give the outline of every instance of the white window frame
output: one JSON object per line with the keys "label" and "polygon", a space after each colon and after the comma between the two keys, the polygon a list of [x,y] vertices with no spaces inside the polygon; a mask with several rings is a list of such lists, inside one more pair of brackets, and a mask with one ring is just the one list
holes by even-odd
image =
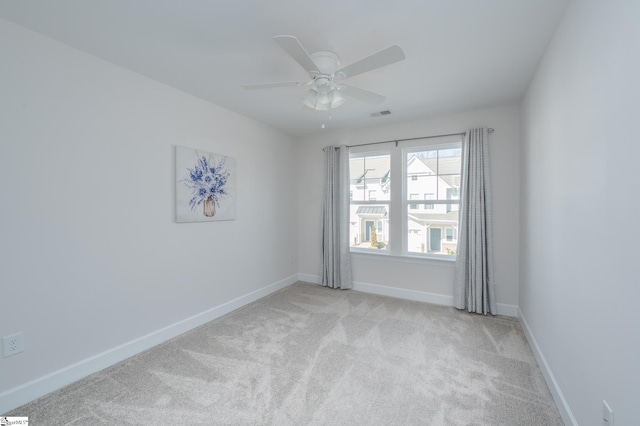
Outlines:
{"label": "white window frame", "polygon": [[[388,245],[386,250],[379,250],[351,247],[351,253],[364,254],[375,256],[385,256],[396,259],[405,259],[418,262],[441,261],[454,262],[457,256],[429,253],[408,252],[408,208],[409,203],[423,204],[423,208],[428,204],[450,204],[451,200],[409,200],[407,192],[407,181],[406,158],[407,152],[427,150],[461,148],[463,137],[459,135],[434,138],[428,138],[402,142],[402,146],[391,146],[387,149],[380,150],[370,146],[350,147],[350,155],[355,156],[389,155],[391,176],[390,185],[390,201],[381,200],[362,202],[357,204],[387,204],[389,214],[387,234],[388,238]],[[446,238],[443,231],[443,239]]]}

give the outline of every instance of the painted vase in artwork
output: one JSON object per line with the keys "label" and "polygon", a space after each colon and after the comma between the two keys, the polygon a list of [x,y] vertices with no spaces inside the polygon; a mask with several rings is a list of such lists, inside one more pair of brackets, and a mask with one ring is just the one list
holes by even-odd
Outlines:
{"label": "painted vase in artwork", "polygon": [[208,217],[212,217],[215,215],[216,209],[216,203],[212,196],[211,195],[203,202],[204,216]]}

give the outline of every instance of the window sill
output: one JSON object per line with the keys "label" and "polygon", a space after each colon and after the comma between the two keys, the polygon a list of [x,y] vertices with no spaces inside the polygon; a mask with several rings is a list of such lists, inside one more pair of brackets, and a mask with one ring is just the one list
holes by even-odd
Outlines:
{"label": "window sill", "polygon": [[391,262],[417,264],[442,267],[450,268],[454,268],[456,259],[455,257],[443,257],[411,255],[393,255],[387,252],[368,252],[351,250],[350,253],[352,258],[374,260],[378,261],[382,260]]}

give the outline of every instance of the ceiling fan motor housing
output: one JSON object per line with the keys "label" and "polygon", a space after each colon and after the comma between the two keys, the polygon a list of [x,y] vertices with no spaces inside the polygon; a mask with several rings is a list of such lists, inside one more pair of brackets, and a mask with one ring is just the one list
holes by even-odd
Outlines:
{"label": "ceiling fan motor housing", "polygon": [[335,72],[338,68],[340,64],[340,61],[338,55],[332,52],[319,51],[321,52],[316,52],[309,55],[310,56],[320,72],[320,75],[324,75],[333,76]]}

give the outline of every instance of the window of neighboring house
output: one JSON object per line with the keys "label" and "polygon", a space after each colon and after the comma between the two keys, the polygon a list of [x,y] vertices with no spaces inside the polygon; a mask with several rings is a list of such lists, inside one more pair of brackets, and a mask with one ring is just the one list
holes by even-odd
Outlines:
{"label": "window of neighboring house", "polygon": [[350,157],[350,191],[351,195],[350,208],[350,244],[353,249],[361,251],[388,251],[389,223],[389,211],[391,191],[390,186],[392,181],[390,177],[390,153],[382,152],[356,154],[352,153]]}
{"label": "window of neighboring house", "polygon": [[[419,195],[420,194],[410,194],[410,200],[414,200],[418,199]],[[419,209],[418,208],[418,204],[410,204],[409,208],[413,210]]]}
{"label": "window of neighboring house", "polygon": [[[430,200],[434,199],[434,194],[432,193],[425,193],[424,196],[424,200]],[[427,210],[432,210],[435,208],[434,205],[435,204],[429,203],[428,204],[424,204],[424,209]]]}
{"label": "window of neighboring house", "polygon": [[455,232],[454,228],[446,228],[446,232],[445,230],[446,236],[446,241],[448,241],[449,242],[454,240],[455,238]]}
{"label": "window of neighboring house", "polygon": [[[404,147],[391,147],[385,151],[366,151],[367,147],[350,148],[350,190],[352,195],[350,204],[351,240],[352,251],[384,252],[396,256],[421,256],[433,258],[452,258],[457,250],[457,237],[462,140],[459,135],[440,138],[408,142]],[[390,175],[402,177],[400,179],[390,179]]]}
{"label": "window of neighboring house", "polygon": [[[448,200],[452,199],[459,200],[459,188],[455,187],[451,187],[453,188],[447,188],[447,198]],[[447,204],[447,212],[449,212],[453,210],[454,209],[452,204]],[[455,210],[458,210],[458,204],[456,204]]]}

